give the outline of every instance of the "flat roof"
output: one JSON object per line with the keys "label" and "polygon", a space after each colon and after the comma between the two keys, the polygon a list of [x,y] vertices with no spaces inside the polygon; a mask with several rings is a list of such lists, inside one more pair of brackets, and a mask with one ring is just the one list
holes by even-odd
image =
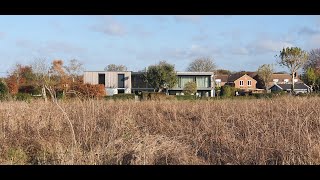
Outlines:
{"label": "flat roof", "polygon": [[[211,72],[186,72],[180,71],[182,72],[177,71],[177,73],[176,71],[177,75],[212,75],[215,73]],[[86,72],[131,72],[133,74],[141,74],[145,72],[141,72],[125,71],[83,71]]]}

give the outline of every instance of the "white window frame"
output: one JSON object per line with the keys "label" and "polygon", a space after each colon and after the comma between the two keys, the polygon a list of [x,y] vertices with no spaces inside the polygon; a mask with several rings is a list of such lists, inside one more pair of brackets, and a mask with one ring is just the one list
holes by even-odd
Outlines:
{"label": "white window frame", "polygon": [[278,82],[280,80],[278,79],[273,79],[273,82]]}
{"label": "white window frame", "polygon": [[248,80],[247,84],[248,82],[248,86],[252,86],[252,81],[250,80]]}
{"label": "white window frame", "polygon": [[284,79],[284,82],[287,83],[289,82],[289,79]]}
{"label": "white window frame", "polygon": [[[239,81],[240,86],[244,86],[244,81],[242,80]],[[242,81],[242,85],[241,83]]]}

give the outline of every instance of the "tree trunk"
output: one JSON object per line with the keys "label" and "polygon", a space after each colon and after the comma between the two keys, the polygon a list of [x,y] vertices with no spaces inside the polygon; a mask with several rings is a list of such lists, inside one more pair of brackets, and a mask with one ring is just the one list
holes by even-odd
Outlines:
{"label": "tree trunk", "polygon": [[46,91],[44,86],[42,86],[41,90],[42,88],[42,96],[44,99],[46,103],[47,101]]}
{"label": "tree trunk", "polygon": [[293,71],[292,73],[292,86],[291,90],[293,94],[294,92],[294,82],[295,84],[294,77],[295,73]]}

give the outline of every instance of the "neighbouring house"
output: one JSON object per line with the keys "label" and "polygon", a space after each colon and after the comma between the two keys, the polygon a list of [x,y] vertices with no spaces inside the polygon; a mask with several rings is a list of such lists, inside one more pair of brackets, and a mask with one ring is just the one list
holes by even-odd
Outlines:
{"label": "neighbouring house", "polygon": [[[292,84],[275,84],[269,88],[272,92],[277,91],[284,91],[291,92],[291,88]],[[303,83],[295,83],[294,88],[294,92],[299,93],[306,93],[311,92],[311,88],[305,84]]]}
{"label": "neighbouring house", "polygon": [[[143,76],[144,72],[121,71],[84,71],[84,83],[95,84],[104,84],[105,86],[107,95],[110,95],[122,93],[129,93],[127,94],[134,93],[144,91],[155,91],[146,81],[145,83]],[[187,82],[192,81],[196,82],[197,86],[197,94],[200,96],[214,96],[215,92],[214,92],[213,73],[211,72],[177,72],[178,82],[175,87],[167,90],[170,95],[182,95],[183,93],[184,86]]]}
{"label": "neighbouring house", "polygon": [[215,78],[215,84],[216,82],[215,86],[217,87],[221,87],[225,85],[228,81],[229,75],[216,75]]}
{"label": "neighbouring house", "polygon": [[[268,86],[269,88],[276,84],[292,84],[292,76],[290,74],[282,73],[275,73],[273,74],[272,75],[271,80],[268,84]],[[264,84],[261,79],[258,76],[258,75],[253,78],[257,80],[257,88],[265,88],[264,85]],[[297,75],[294,80],[296,84],[297,83],[303,83]]]}
{"label": "neighbouring house", "polygon": [[235,87],[236,88],[240,89],[246,92],[252,91],[256,91],[256,85],[257,81],[250,76],[246,74],[238,73],[230,75],[228,79],[228,83],[227,84]]}

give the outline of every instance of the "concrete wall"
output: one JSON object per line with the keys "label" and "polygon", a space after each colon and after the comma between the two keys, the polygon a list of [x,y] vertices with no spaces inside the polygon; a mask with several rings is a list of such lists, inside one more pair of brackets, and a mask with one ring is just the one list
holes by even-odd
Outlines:
{"label": "concrete wall", "polygon": [[[106,95],[111,94],[109,95],[117,94],[118,92],[118,74],[124,74],[125,79],[124,86],[125,93],[131,93],[131,72],[129,71],[119,72],[115,72],[97,71],[88,71],[84,72],[84,83],[87,83],[95,85],[98,84],[98,80],[99,74],[105,74],[105,84],[106,92],[110,92]],[[111,91],[113,91],[114,92],[110,94]],[[122,89],[124,88],[119,88]]]}

